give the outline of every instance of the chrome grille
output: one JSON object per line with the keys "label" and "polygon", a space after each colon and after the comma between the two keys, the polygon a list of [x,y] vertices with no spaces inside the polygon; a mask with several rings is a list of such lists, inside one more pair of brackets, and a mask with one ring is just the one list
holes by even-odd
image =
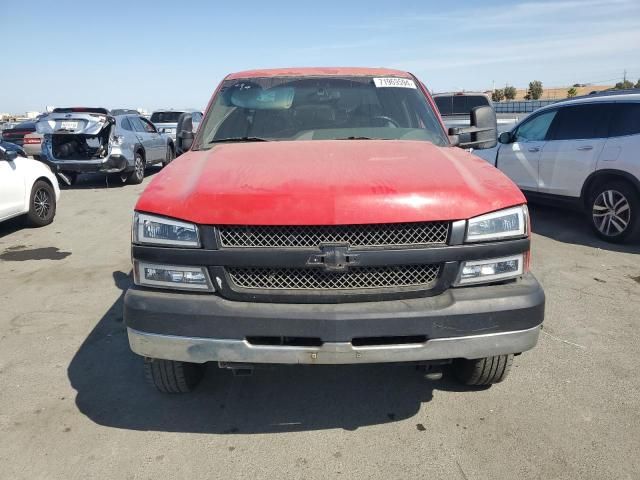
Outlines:
{"label": "chrome grille", "polygon": [[422,222],[414,223],[352,225],[322,226],[225,226],[219,227],[221,246],[231,248],[316,248],[323,244],[347,244],[353,247],[399,247],[423,245],[443,245],[447,243],[449,228],[449,222]]}
{"label": "chrome grille", "polygon": [[401,266],[367,267],[354,267],[346,271],[335,272],[311,268],[277,268],[255,267],[228,267],[227,271],[232,283],[238,287],[248,289],[277,290],[347,290],[413,287],[432,288],[437,278],[440,270],[439,265],[405,265]]}

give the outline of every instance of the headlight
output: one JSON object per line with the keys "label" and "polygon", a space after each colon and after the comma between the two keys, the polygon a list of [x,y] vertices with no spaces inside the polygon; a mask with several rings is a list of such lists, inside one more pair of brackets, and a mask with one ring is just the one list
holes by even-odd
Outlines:
{"label": "headlight", "polygon": [[526,236],[527,232],[528,212],[526,205],[506,209],[475,217],[469,220],[465,240],[467,242],[479,242]]}
{"label": "headlight", "polygon": [[139,261],[134,261],[134,280],[135,284],[144,286],[185,290],[208,291],[213,292],[214,289],[206,269],[203,267],[180,266],[156,264]]}
{"label": "headlight", "polygon": [[172,246],[181,247],[200,247],[200,244],[197,226],[193,224],[151,215],[135,212],[132,229],[132,239],[134,243]]}
{"label": "headlight", "polygon": [[523,274],[524,270],[524,255],[521,254],[513,256],[493,259],[470,261],[462,262],[461,265],[459,277],[456,283],[458,285],[481,283],[504,280],[517,277]]}

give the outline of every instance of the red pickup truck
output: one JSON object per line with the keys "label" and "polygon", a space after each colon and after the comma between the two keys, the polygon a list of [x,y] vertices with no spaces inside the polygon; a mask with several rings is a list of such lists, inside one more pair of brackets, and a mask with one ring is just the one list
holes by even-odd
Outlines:
{"label": "red pickup truck", "polygon": [[[496,144],[496,118],[490,106],[473,109],[469,128],[445,130],[429,92],[412,74],[396,70],[355,68],[315,68],[248,71],[227,76],[216,90],[195,136],[187,119],[178,128],[178,135],[191,149],[155,176],[136,204],[132,230],[134,285],[125,293],[124,312],[131,349],[143,357],[148,379],[162,392],[188,392],[196,386],[208,361],[243,373],[259,364],[347,364],[399,362],[429,366],[451,364],[453,373],[467,385],[486,385],[504,380],[515,356],[535,346],[544,317],[544,292],[530,271],[530,226],[525,198],[517,187],[498,170],[459,147],[490,148]],[[471,140],[460,145],[459,134]]]}

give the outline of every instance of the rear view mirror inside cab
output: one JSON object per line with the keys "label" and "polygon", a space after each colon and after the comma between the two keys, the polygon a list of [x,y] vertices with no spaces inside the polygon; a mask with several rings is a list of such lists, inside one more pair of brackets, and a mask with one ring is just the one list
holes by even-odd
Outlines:
{"label": "rear view mirror inside cab", "polygon": [[247,85],[240,85],[239,88],[234,89],[231,94],[230,101],[231,105],[242,108],[254,110],[285,110],[290,108],[293,102],[295,89],[292,87],[276,87],[265,90],[257,86]]}

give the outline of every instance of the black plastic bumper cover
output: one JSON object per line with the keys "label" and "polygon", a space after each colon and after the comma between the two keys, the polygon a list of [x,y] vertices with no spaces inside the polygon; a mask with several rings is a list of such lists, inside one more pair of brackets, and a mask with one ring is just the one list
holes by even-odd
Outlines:
{"label": "black plastic bumper cover", "polygon": [[543,322],[545,297],[541,287],[533,275],[527,274],[522,279],[506,284],[452,288],[437,296],[402,300],[333,304],[279,304],[230,301],[213,294],[197,294],[130,288],[126,294],[124,304],[124,317],[127,327],[142,332],[164,335],[191,337],[241,340],[251,336],[316,337],[325,342],[350,342],[353,338],[421,335],[431,339],[457,337],[524,330],[538,326]]}

